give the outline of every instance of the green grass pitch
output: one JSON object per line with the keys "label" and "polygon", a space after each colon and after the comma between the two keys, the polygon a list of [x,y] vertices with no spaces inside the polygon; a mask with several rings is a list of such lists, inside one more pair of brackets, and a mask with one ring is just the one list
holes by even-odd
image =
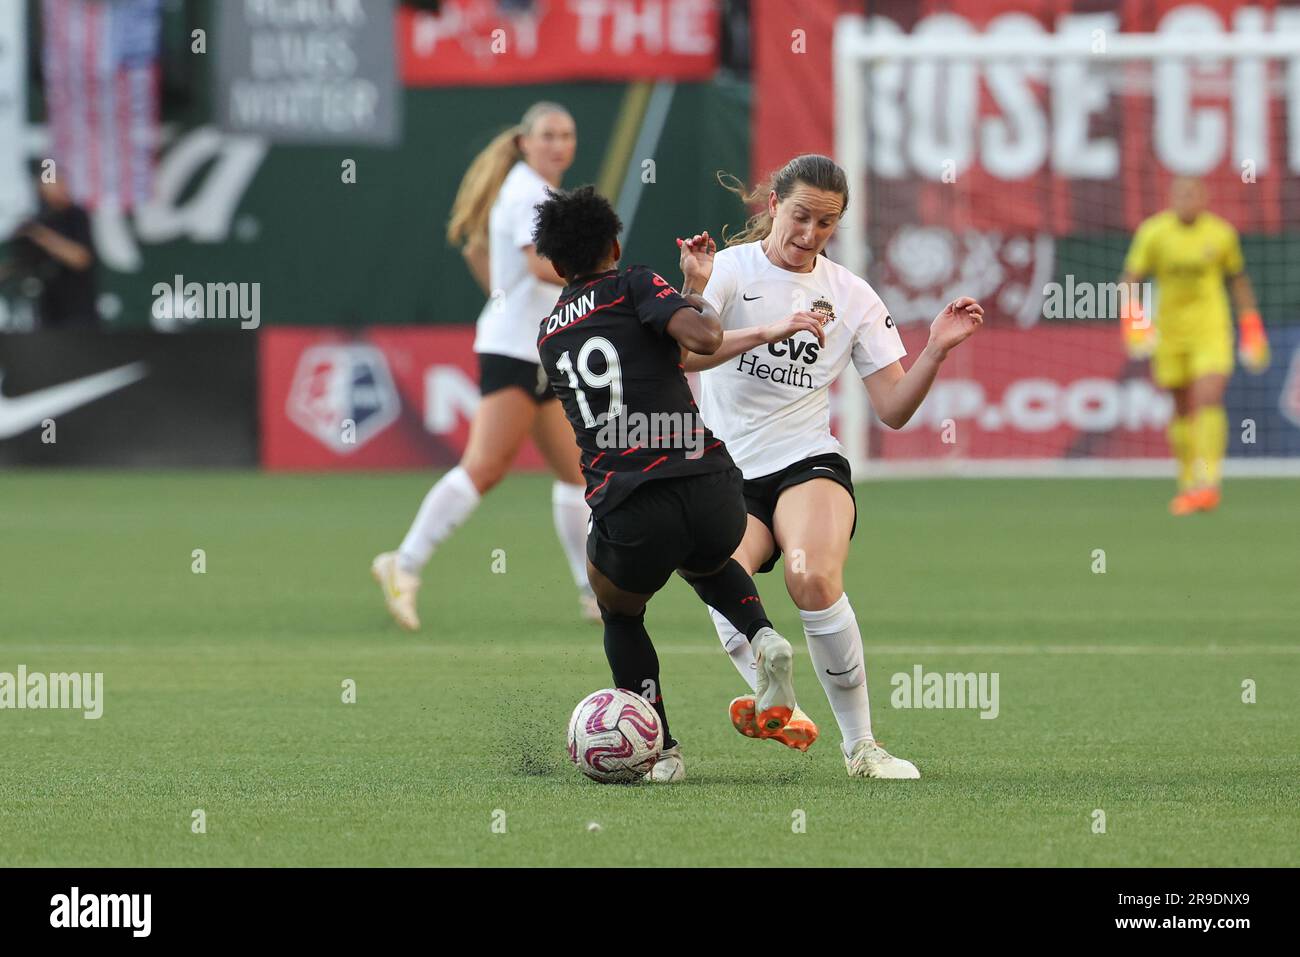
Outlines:
{"label": "green grass pitch", "polygon": [[[806,756],[734,734],[725,707],[741,686],[693,592],[676,580],[651,604],[646,621],[660,651],[669,713],[689,765],[681,787],[596,786],[566,764],[562,730],[577,699],[609,683],[598,626],[583,622],[551,524],[548,479],[514,476],[496,491],[428,567],[421,600],[425,631],[413,638],[389,623],[367,569],[371,556],[399,541],[430,480],[424,475],[293,476],[19,471],[0,478],[0,671],[103,671],[105,704],[99,721],[68,711],[0,710],[0,865],[1298,865],[1296,755],[1300,732],[1300,482],[1232,480],[1219,513],[1173,520],[1164,511],[1172,483],[1151,481],[889,481],[858,486],[859,524],[845,583],[864,630],[876,735],[923,771],[918,783],[849,780],[833,723],[779,573],[758,579],[768,611],[797,648],[797,688],[824,735]],[[974,711],[893,709],[890,676],[919,666],[938,672],[998,672],[1001,713],[992,721]],[[342,703],[343,680],[356,681],[357,703]],[[206,573],[192,573],[192,551],[205,549]],[[194,810],[206,813],[206,834],[192,832]],[[1243,703],[1244,680],[1256,682],[1257,702]],[[494,549],[504,549],[505,574],[493,573]],[[1095,549],[1105,550],[1105,574],[1093,573]],[[1105,812],[1105,833],[1093,833],[1096,809]]]}

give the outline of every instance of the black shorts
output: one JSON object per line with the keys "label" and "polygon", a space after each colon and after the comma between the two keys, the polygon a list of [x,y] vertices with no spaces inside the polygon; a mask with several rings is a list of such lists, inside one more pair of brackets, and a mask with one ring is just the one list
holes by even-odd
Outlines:
{"label": "black shorts", "polygon": [[[774,514],[778,498],[784,490],[817,478],[825,478],[836,482],[846,489],[854,502],[854,521],[850,534],[851,538],[856,529],[856,502],[849,463],[843,456],[836,453],[826,453],[802,460],[774,473],[744,482],[744,495],[748,512],[774,532]],[[771,571],[781,556],[781,547],[774,545],[774,551],[757,571],[763,573]]]}
{"label": "black shorts", "polygon": [[540,364],[498,354],[478,353],[480,395],[485,396],[505,388],[516,386],[524,390],[538,405],[556,398],[545,371]]}
{"label": "black shorts", "polygon": [[725,471],[646,482],[599,519],[593,517],[587,541],[587,554],[593,565],[616,585],[627,592],[650,595],[660,590],[676,570],[706,574],[723,566],[742,541],[747,522],[743,496],[743,476],[735,467]]}

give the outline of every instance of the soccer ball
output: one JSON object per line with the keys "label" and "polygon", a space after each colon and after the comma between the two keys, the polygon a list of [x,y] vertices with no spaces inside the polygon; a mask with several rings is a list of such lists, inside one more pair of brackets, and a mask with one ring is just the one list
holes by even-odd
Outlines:
{"label": "soccer ball", "polygon": [[569,721],[567,737],[569,757],[584,775],[600,783],[631,783],[641,779],[657,761],[662,751],[663,733],[657,714],[649,702],[638,694],[622,689],[604,689],[587,696],[577,705]]}

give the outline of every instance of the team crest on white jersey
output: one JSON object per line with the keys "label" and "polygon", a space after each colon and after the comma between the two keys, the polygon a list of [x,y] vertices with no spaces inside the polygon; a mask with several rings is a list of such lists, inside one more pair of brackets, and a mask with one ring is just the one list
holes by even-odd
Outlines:
{"label": "team crest on white jersey", "polygon": [[825,316],[828,323],[834,321],[836,317],[833,305],[829,300],[823,297],[819,297],[814,299],[810,307],[811,311],[819,313]]}

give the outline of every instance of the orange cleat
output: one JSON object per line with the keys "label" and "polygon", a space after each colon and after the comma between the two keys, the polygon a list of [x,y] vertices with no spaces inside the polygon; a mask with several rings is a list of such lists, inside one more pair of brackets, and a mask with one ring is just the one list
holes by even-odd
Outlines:
{"label": "orange cleat", "polygon": [[796,708],[791,719],[782,730],[773,736],[775,740],[788,747],[805,753],[817,739],[820,733],[814,721],[800,710]]}
{"label": "orange cleat", "polygon": [[1171,514],[1178,516],[1192,514],[1196,512],[1207,512],[1215,510],[1219,506],[1221,499],[1221,493],[1218,487],[1205,487],[1183,492],[1176,496],[1171,502],[1169,507]]}
{"label": "orange cleat", "polygon": [[776,741],[787,747],[804,752],[818,739],[819,731],[813,720],[796,707],[790,719],[783,728],[769,732],[759,726],[756,717],[754,695],[737,697],[730,703],[729,712],[732,724],[740,734],[753,738],[764,738]]}

